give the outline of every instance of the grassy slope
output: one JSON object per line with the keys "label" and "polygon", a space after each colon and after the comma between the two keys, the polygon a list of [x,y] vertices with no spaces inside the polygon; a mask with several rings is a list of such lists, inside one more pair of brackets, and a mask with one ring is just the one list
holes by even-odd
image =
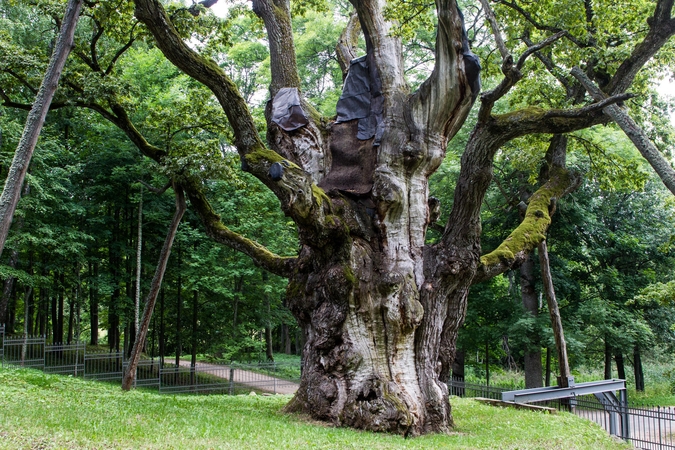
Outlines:
{"label": "grassy slope", "polygon": [[309,423],[296,416],[289,416],[279,412],[289,397],[277,396],[173,396],[141,391],[123,392],[115,386],[66,377],[47,375],[37,371],[0,369],[0,449],[33,448],[176,448],[291,449],[320,448],[341,449],[348,448],[369,449],[446,448],[469,449],[481,448],[524,449],[607,449],[624,448],[598,427],[570,414],[551,415],[490,407],[466,399],[453,399],[456,432],[450,435],[435,435],[406,440],[401,437],[363,432]]}

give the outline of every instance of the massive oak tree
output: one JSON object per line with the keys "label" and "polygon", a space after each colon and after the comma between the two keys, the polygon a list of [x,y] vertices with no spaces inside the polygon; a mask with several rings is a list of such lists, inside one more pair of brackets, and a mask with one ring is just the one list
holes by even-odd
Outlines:
{"label": "massive oak tree", "polygon": [[[478,92],[476,59],[467,46],[461,15],[454,0],[435,0],[437,29],[433,68],[427,80],[414,92],[406,83],[401,41],[386,13],[384,0],[352,0],[368,53],[348,67],[356,25],[352,20],[338,47],[348,77],[336,120],[322,117],[302,97],[294,49],[289,2],[282,0],[252,0],[253,11],[265,22],[270,53],[272,102],[267,109],[267,143],[260,138],[245,101],[222,69],[194,50],[179,35],[161,4],[155,0],[135,0],[135,15],[151,32],[159,48],[177,67],[212,90],[228,118],[243,167],[275,193],[285,214],[297,224],[301,247],[296,258],[281,258],[227,230],[197,185],[185,187],[188,198],[215,239],[249,254],[261,266],[288,279],[287,302],[306,336],[301,387],[287,408],[338,424],[373,430],[410,434],[447,431],[452,424],[446,381],[453,360],[457,331],[463,320],[470,286],[518,265],[544,239],[553,203],[576,185],[577,175],[565,169],[565,149],[552,140],[547,156],[547,181],[531,196],[523,222],[496,250],[482,256],[480,206],[491,181],[493,159],[502,144],[532,133],[559,135],[609,121],[602,108],[630,97],[625,93],[644,64],[665,44],[675,30],[671,14],[673,0],[660,0],[644,19],[648,24],[637,45],[619,65],[597,64],[597,52],[588,52],[587,75],[603,86],[605,98],[593,104],[585,100],[583,89],[557,67],[546,49],[563,41],[568,48],[597,48],[593,33],[593,4],[585,2],[587,37],[542,22],[518,2],[501,2],[530,24],[518,56],[510,53],[488,2],[482,2],[501,55],[502,81],[480,96],[478,118],[463,154],[451,212],[439,240],[431,246],[424,243],[428,227],[438,218],[437,203],[429,197],[428,180],[444,159],[447,144],[464,122]],[[493,114],[493,106],[523,78],[524,65],[533,54],[568,92],[568,109],[524,108],[502,115]]]}
{"label": "massive oak tree", "polygon": [[[196,51],[184,18],[176,10],[170,15],[157,0],[134,0],[136,17],[147,27],[161,51],[174,65],[212,91],[229,121],[242,166],[275,194],[285,214],[296,224],[301,245],[296,257],[281,257],[227,227],[210,204],[203,181],[175,174],[210,235],[216,240],[248,255],[262,268],[289,279],[286,301],[305,334],[301,388],[287,408],[341,425],[413,435],[447,430],[453,425],[446,384],[454,357],[456,333],[464,318],[469,287],[520,265],[544,238],[557,200],[577,185],[579,176],[565,166],[566,145],[560,135],[610,121],[604,108],[631,98],[627,91],[640,71],[675,32],[675,23],[671,18],[673,0],[659,0],[655,6],[636,0],[640,24],[628,40],[622,30],[605,30],[598,21],[608,12],[607,2],[583,2],[572,22],[547,15],[556,5],[548,1],[542,10],[518,1],[500,1],[495,15],[489,2],[481,2],[497,51],[482,61],[494,87],[478,95],[477,61],[469,47],[456,1],[435,1],[436,43],[429,77],[415,90],[406,81],[403,48],[398,25],[383,0],[352,0],[355,12],[338,42],[337,52],[347,80],[337,119],[322,117],[302,96],[291,26],[291,8],[285,0],[252,0],[252,8],[265,25],[270,55],[271,78],[266,140],[262,140],[244,97],[222,67]],[[522,222],[500,246],[486,254],[481,250],[481,205],[492,178],[493,160],[500,148],[514,139],[533,134],[554,136],[545,155],[540,187],[530,198]],[[120,128],[143,153],[160,164],[170,165],[170,142],[145,137],[134,124],[122,96],[111,95],[95,101],[85,87],[70,83],[76,98],[51,107],[79,106],[92,109]],[[439,202],[429,196],[428,180],[444,160],[447,145],[465,121],[474,102],[478,116],[461,159],[461,167],[450,212],[445,223],[438,224]],[[89,51],[77,55],[101,81],[114,73],[115,61],[145,33],[132,22],[127,43],[106,56],[96,50],[105,32],[100,20],[116,8],[106,1],[93,4],[93,35]],[[545,93],[558,92],[557,101],[524,107],[534,96],[521,92],[507,115],[494,112],[498,101],[505,105],[520,83],[530,87],[535,67],[540,78],[549,73]],[[585,95],[585,88],[565,71],[573,65],[581,65],[589,79],[601,87],[604,95],[595,103]],[[351,62],[359,34],[365,37],[366,56]],[[428,245],[426,235],[428,228],[440,229],[441,237]],[[6,106],[20,107],[4,89],[0,94]],[[212,0],[186,10],[199,16]],[[503,39],[499,20],[509,21]]]}

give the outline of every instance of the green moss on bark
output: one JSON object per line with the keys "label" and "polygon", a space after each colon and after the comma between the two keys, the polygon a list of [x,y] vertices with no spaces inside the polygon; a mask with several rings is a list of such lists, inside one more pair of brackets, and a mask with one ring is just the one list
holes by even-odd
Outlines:
{"label": "green moss on bark", "polygon": [[322,188],[318,187],[316,184],[312,184],[312,189],[313,195],[316,201],[319,206],[322,206],[324,201],[331,207],[331,203],[330,199]]}
{"label": "green moss on bark", "polygon": [[245,158],[248,164],[253,165],[257,165],[263,162],[263,161],[267,161],[271,164],[276,162],[280,162],[284,160],[282,156],[272,150],[265,148],[261,148],[253,152],[246,154]]}
{"label": "green moss on bark", "polygon": [[567,171],[560,169],[552,173],[551,180],[534,193],[531,198],[523,221],[495,250],[481,257],[481,264],[488,266],[495,265],[503,262],[507,264],[514,261],[517,253],[530,251],[545,239],[545,235],[551,221],[548,209],[552,198],[560,196],[570,184],[570,177]]}

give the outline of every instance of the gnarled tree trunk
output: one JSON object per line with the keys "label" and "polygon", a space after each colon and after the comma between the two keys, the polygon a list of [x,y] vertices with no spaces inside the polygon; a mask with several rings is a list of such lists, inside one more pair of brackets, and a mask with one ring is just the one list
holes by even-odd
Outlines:
{"label": "gnarled tree trunk", "polygon": [[[216,64],[198,54],[181,39],[158,0],[135,0],[135,14],[154,36],[158,47],[174,65],[212,90],[229,119],[243,169],[255,176],[277,196],[283,210],[297,225],[301,247],[297,257],[281,257],[228,229],[214,212],[198,182],[185,182],[186,193],[212,238],[252,257],[259,266],[289,279],[286,302],[301,326],[304,343],[301,386],[288,408],[340,425],[407,435],[447,431],[452,425],[446,382],[452,366],[457,332],[464,319],[469,286],[518,266],[544,238],[552,204],[576,184],[576,177],[562,166],[549,167],[547,179],[531,197],[523,221],[497,249],[481,257],[480,208],[492,178],[492,163],[495,153],[507,141],[533,133],[564,134],[607,121],[601,109],[627,97],[619,87],[608,93],[614,96],[581,108],[563,110],[528,108],[500,116],[492,114],[493,105],[520,80],[526,58],[565,36],[562,31],[530,46],[517,61],[508,53],[493,14],[488,16],[503,60],[504,79],[493,90],[483,93],[477,121],[464,152],[452,208],[441,239],[435,245],[424,245],[427,226],[438,219],[438,204],[428,196],[428,179],[443,161],[447,144],[464,122],[479,89],[477,58],[469,49],[456,0],[435,0],[438,22],[434,68],[428,79],[413,93],[405,82],[401,41],[391,33],[392,24],[384,15],[385,0],[352,0],[367,47],[367,55],[352,62],[345,78],[344,104],[338,103],[337,121],[324,118],[302,99],[292,34],[289,3],[285,0],[252,0],[253,11],[264,21],[269,39],[272,101],[266,111],[268,145],[262,141],[244,100],[232,82]],[[115,119],[145,154],[160,162],[162,151],[149,145],[129,123],[121,106],[114,110]],[[339,55],[355,55],[348,47],[355,41],[356,25],[352,19],[340,42]],[[634,78],[637,59],[616,76]],[[489,2],[482,2],[490,14]]]}

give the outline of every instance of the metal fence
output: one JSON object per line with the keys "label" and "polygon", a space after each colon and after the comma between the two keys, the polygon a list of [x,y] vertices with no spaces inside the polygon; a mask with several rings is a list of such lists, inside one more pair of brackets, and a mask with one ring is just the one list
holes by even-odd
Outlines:
{"label": "metal fence", "polygon": [[[579,416],[595,422],[611,434],[623,438],[639,449],[658,450],[675,450],[675,407],[642,407],[634,405],[625,405],[610,403],[593,395],[585,395],[567,399],[560,399],[530,403],[535,405],[551,407],[564,411],[570,411]],[[450,394],[465,397],[481,397],[501,400],[501,394],[513,388],[508,388],[468,383],[452,379],[448,384]],[[627,421],[618,420],[616,416],[625,417]]]}
{"label": "metal fence", "polygon": [[3,367],[24,367],[44,370],[45,366],[45,342],[44,338],[25,337],[9,337],[5,336],[3,340]]}
{"label": "metal fence", "polygon": [[[296,364],[262,363],[246,364],[229,362],[199,363],[192,365],[187,361],[180,361],[178,366],[174,363],[162,363],[159,358],[143,359],[139,361],[136,371],[135,386],[158,389],[162,393],[217,393],[234,394],[255,391],[262,393],[293,393],[297,390],[300,376],[300,367]],[[88,349],[84,343],[64,344],[49,344],[45,337],[4,337],[4,327],[0,327],[0,361],[3,367],[21,367],[38,369],[50,373],[68,375],[102,381],[121,382],[129,362],[124,353]]]}
{"label": "metal fence", "polygon": [[84,343],[47,345],[43,343],[44,351],[44,371],[49,373],[79,376],[84,374],[85,364],[86,347]]}
{"label": "metal fence", "polygon": [[[160,392],[173,393],[200,393],[204,392],[233,394],[255,390],[271,393],[278,393],[283,394],[294,393],[298,386],[299,380],[299,367],[286,364],[269,363],[247,364],[231,363],[227,364],[197,363],[193,366],[169,364],[165,364],[159,371],[160,383]],[[297,368],[297,375],[290,374],[288,369]]]}

